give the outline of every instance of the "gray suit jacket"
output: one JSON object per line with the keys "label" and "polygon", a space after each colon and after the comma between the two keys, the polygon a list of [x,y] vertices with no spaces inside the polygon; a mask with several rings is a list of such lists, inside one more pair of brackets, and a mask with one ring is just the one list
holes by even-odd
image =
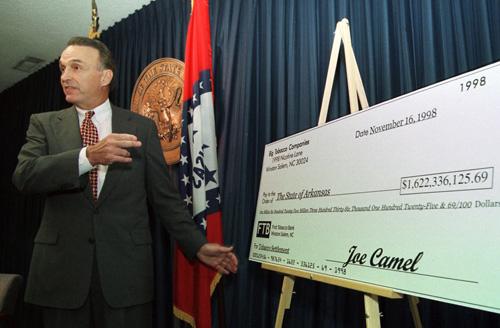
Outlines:
{"label": "gray suit jacket", "polygon": [[72,107],[59,111],[32,115],[27,133],[27,141],[19,153],[17,166],[13,176],[13,182],[20,191],[32,193],[43,193],[47,195],[40,228],[36,236],[25,298],[30,303],[59,308],[78,308],[85,302],[89,289],[93,262],[95,256],[103,292],[108,304],[114,307],[124,307],[151,301],[153,297],[153,266],[150,229],[148,215],[148,203],[150,203],[162,224],[179,243],[185,254],[193,259],[198,249],[207,241],[190,218],[169,177],[154,122],[137,114],[112,106],[112,132],[135,134],[142,143],[142,147],[130,150],[133,160],[131,164],[113,164],[109,166],[104,184],[97,202],[93,201],[87,174],[78,176],[78,158],[82,143],[76,109]]}

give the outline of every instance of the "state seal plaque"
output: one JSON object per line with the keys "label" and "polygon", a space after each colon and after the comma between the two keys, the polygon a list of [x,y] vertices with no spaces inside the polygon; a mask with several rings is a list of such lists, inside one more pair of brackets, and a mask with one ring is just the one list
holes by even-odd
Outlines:
{"label": "state seal plaque", "polygon": [[131,110],[155,121],[158,130],[158,134],[165,159],[168,164],[174,164],[178,162],[180,157],[180,150],[182,122],[182,103],[184,68],[184,62],[173,58],[162,58],[154,61],[145,68],[137,80],[133,92],[131,102]]}

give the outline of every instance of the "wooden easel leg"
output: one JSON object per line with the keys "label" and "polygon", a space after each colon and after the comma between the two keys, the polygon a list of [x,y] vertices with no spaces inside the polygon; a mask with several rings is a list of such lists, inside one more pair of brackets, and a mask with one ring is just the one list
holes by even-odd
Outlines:
{"label": "wooden easel leg", "polygon": [[318,122],[318,126],[323,125],[326,121],[332,90],[334,81],[338,58],[340,53],[340,48],[342,39],[340,27],[340,21],[336,26],[336,31],[334,37],[330,59],[327,74],[320,113]]}
{"label": "wooden easel leg", "polygon": [[366,294],[364,296],[365,311],[366,323],[366,327],[369,328],[379,328],[381,327],[380,318],[380,312],[379,307],[378,296],[371,294],[370,295]]}
{"label": "wooden easel leg", "polygon": [[419,313],[418,306],[419,301],[418,297],[412,296],[408,296],[408,299],[411,313],[413,318],[415,328],[421,328],[423,327]]}
{"label": "wooden easel leg", "polygon": [[277,315],[275,323],[275,328],[281,328],[283,323],[284,316],[285,310],[290,308],[292,296],[294,285],[295,277],[291,276],[285,275],[283,281],[281,294],[279,304]]}

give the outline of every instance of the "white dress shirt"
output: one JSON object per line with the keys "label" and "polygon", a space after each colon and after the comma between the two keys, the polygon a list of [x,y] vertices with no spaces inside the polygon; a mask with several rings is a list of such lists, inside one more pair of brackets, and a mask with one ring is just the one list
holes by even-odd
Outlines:
{"label": "white dress shirt", "polygon": [[[99,140],[102,140],[112,132],[112,109],[108,98],[105,102],[93,109],[94,113],[92,117],[92,121],[97,128]],[[86,151],[87,147],[83,147],[79,154],[79,175],[82,175],[90,171],[93,167],[90,163],[86,155]],[[109,165],[96,165],[98,173],[97,195],[99,195],[103,185],[107,171]],[[81,127],[83,121],[87,110],[83,110],[75,106],[78,113],[79,125]]]}

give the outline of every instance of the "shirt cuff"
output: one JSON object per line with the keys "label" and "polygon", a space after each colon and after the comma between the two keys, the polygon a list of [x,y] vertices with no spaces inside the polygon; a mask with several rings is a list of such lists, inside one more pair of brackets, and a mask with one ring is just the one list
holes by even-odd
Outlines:
{"label": "shirt cuff", "polygon": [[87,147],[83,147],[80,151],[79,156],[79,174],[80,176],[88,172],[93,168],[86,155],[86,153]]}

